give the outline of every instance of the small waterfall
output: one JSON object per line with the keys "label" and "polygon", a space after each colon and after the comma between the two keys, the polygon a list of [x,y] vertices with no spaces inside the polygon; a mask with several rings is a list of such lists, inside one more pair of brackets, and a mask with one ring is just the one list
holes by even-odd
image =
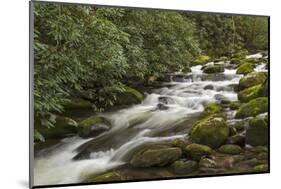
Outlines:
{"label": "small waterfall", "polygon": [[[135,105],[129,108],[121,110],[108,114],[103,114],[111,121],[113,126],[111,130],[95,138],[85,140],[78,137],[67,138],[60,141],[60,145],[54,149],[43,149],[40,153],[45,155],[35,157],[34,180],[36,185],[43,185],[73,183],[82,182],[88,175],[101,173],[127,163],[130,155],[143,145],[165,142],[178,138],[187,137],[187,130],[192,126],[187,124],[185,127],[174,132],[169,132],[185,121],[193,119],[196,115],[204,110],[204,105],[212,102],[216,102],[222,99],[230,101],[237,101],[237,94],[229,85],[238,84],[242,75],[236,75],[236,69],[225,69],[224,73],[216,74],[212,77],[205,77],[213,74],[204,74],[201,65],[191,67],[192,72],[187,74],[179,73],[174,73],[179,77],[184,77],[179,81],[175,81],[171,75],[172,82],[164,83],[163,88],[157,89],[154,93],[148,94],[141,104]],[[86,159],[74,161],[72,158],[83,151],[91,151]],[[265,71],[265,64],[260,64],[254,69],[257,71]],[[260,58],[260,54],[247,56],[247,58]],[[228,116],[233,116],[235,112],[230,112]],[[218,64],[228,64],[228,62],[221,62]],[[210,65],[215,63],[209,62]]]}

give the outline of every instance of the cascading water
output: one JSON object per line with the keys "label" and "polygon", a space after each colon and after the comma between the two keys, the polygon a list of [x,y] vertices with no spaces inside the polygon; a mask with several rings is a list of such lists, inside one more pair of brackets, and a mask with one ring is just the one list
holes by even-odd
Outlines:
{"label": "cascading water", "polygon": [[[148,94],[142,103],[113,113],[102,114],[111,120],[113,126],[111,130],[97,137],[85,140],[77,136],[61,140],[59,144],[49,148],[40,150],[35,157],[34,166],[34,183],[37,185],[47,185],[54,184],[75,183],[83,181],[88,175],[101,173],[124,164],[128,161],[128,156],[142,145],[167,142],[177,138],[187,137],[187,131],[191,124],[185,124],[184,129],[175,129],[180,123],[194,119],[204,110],[204,106],[209,103],[221,100],[233,101],[237,101],[237,94],[230,86],[238,83],[242,75],[237,75],[235,69],[225,69],[224,73],[218,74],[212,78],[207,77],[201,70],[202,66],[194,66],[191,73],[181,75],[180,81],[176,81],[178,77],[171,76],[171,82],[163,83],[163,87],[159,89],[155,89],[154,93]],[[72,159],[86,150],[86,158],[82,158],[77,160]],[[265,65],[261,64],[256,67],[256,71],[264,71]],[[253,55],[246,58],[259,57],[259,55]],[[227,65],[230,62],[221,62]]]}

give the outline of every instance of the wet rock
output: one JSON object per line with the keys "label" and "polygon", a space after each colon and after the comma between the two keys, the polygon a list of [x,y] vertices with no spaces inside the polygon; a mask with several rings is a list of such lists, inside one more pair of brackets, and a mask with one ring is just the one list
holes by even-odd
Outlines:
{"label": "wet rock", "polygon": [[242,105],[238,110],[235,116],[236,118],[240,118],[253,117],[259,114],[264,113],[268,111],[268,98],[266,97],[260,97],[255,99],[254,99],[250,101],[245,104]]}
{"label": "wet rock", "polygon": [[253,86],[243,90],[238,93],[238,99],[242,102],[247,102],[255,98],[259,97],[259,92],[261,89],[262,85],[260,84]]}
{"label": "wet rock", "polygon": [[246,146],[245,145],[245,136],[240,134],[235,134],[237,135],[234,135],[228,138],[227,143],[229,144],[233,144],[238,145],[242,147]]}
{"label": "wet rock", "polygon": [[202,167],[205,168],[215,168],[217,165],[215,161],[211,159],[207,158],[202,158],[199,163],[199,167],[202,168]]}
{"label": "wet rock", "polygon": [[209,65],[207,66],[203,69],[204,74],[205,73],[210,73],[208,74],[213,73],[220,73],[224,72],[224,66],[222,65]]}
{"label": "wet rock", "polygon": [[245,75],[254,71],[254,68],[252,64],[250,63],[244,63],[242,64],[238,67],[238,68],[236,72],[236,74],[241,74]]}
{"label": "wet rock", "polygon": [[267,118],[252,118],[249,122],[249,127],[246,132],[246,143],[251,145],[254,146],[267,145],[268,143],[268,122]]}
{"label": "wet rock", "polygon": [[233,88],[231,89],[235,92],[238,92],[239,86],[238,84],[231,84],[227,86],[231,88]]}
{"label": "wet rock", "polygon": [[167,110],[169,108],[166,104],[160,103],[157,104],[157,109],[162,110]]}
{"label": "wet rock", "polygon": [[80,122],[78,126],[78,133],[80,137],[85,138],[95,137],[111,129],[111,125],[109,121],[105,118],[100,116],[92,116]]}
{"label": "wet rock", "polygon": [[267,97],[268,95],[269,90],[268,89],[268,79],[266,79],[262,85],[261,86],[261,87],[258,92],[258,95],[263,97]]}
{"label": "wet rock", "polygon": [[214,86],[212,85],[206,85],[204,88],[204,90],[213,90],[214,88]]}
{"label": "wet rock", "polygon": [[217,58],[213,60],[214,63],[221,62],[226,62],[229,58],[224,56],[223,57]]}
{"label": "wet rock", "polygon": [[263,72],[254,72],[247,74],[247,75],[240,79],[239,84],[239,91],[243,90],[250,87],[260,84],[262,84],[267,78],[267,73]]}
{"label": "wet rock", "polygon": [[68,117],[62,116],[54,116],[54,127],[50,127],[50,128],[41,125],[40,122],[35,120],[35,127],[37,131],[43,135],[45,139],[53,139],[65,137],[69,136],[74,135],[77,133],[77,129],[78,125],[77,122],[72,119]]}
{"label": "wet rock", "polygon": [[216,100],[220,101],[227,100],[227,99],[224,95],[220,94],[217,94],[214,96]]}
{"label": "wet rock", "polygon": [[224,117],[220,115],[211,115],[194,124],[189,133],[191,140],[197,143],[207,145],[213,148],[217,148],[224,143],[229,135],[229,129],[227,126],[226,122],[225,117]]}
{"label": "wet rock", "polygon": [[246,164],[252,167],[253,166],[254,166],[264,163],[263,161],[257,159],[257,158],[253,158],[244,162],[246,163]]}
{"label": "wet rock", "polygon": [[122,176],[117,172],[112,171],[112,172],[105,173],[101,175],[97,176],[96,175],[92,176],[90,176],[86,179],[83,181],[87,183],[88,182],[106,182],[119,181],[123,180]]}
{"label": "wet rock", "polygon": [[211,154],[212,154],[212,150],[209,146],[193,143],[194,144],[190,144],[186,146],[185,150],[185,154],[189,157],[194,160],[200,160],[202,157],[207,156]]}
{"label": "wet rock", "polygon": [[186,161],[182,160],[178,160],[180,161],[175,161],[171,166],[174,173],[179,174],[188,174],[192,172],[197,170],[198,168],[198,163],[196,161],[188,160]]}
{"label": "wet rock", "polygon": [[134,167],[156,167],[168,165],[172,163],[181,157],[182,153],[181,149],[176,147],[162,146],[152,146],[143,149],[134,154],[131,160],[130,159],[130,164]]}
{"label": "wet rock", "polygon": [[141,102],[144,98],[144,95],[140,92],[133,88],[127,86],[123,88],[125,89],[124,91],[117,94],[117,96],[116,100],[115,105],[128,105],[137,104]]}
{"label": "wet rock", "polygon": [[162,96],[158,97],[158,99],[159,103],[166,104],[173,104],[174,102],[174,100],[172,98],[164,96]]}
{"label": "wet rock", "polygon": [[184,151],[186,146],[187,146],[187,142],[181,139],[174,139],[171,143],[171,144],[173,147],[177,147],[182,149],[182,151]]}
{"label": "wet rock", "polygon": [[221,108],[218,104],[214,103],[210,103],[205,107],[204,112],[206,114],[212,114],[221,112]]}
{"label": "wet rock", "polygon": [[218,149],[219,151],[219,152],[227,154],[229,154],[233,155],[240,154],[242,151],[241,147],[238,145],[231,144],[227,144],[222,146]]}
{"label": "wet rock", "polygon": [[227,104],[227,108],[228,107],[232,110],[236,110],[237,109],[241,106],[240,102],[236,101],[234,102],[229,102],[231,103]]}

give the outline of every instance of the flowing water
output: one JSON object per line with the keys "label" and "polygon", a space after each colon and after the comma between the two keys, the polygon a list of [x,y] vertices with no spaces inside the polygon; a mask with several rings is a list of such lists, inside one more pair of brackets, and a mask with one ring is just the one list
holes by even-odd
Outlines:
{"label": "flowing water", "polygon": [[[221,100],[232,101],[237,101],[237,94],[230,85],[237,84],[242,75],[237,75],[235,69],[231,69],[229,62],[221,62],[217,64],[224,64],[230,69],[225,69],[224,73],[216,74],[205,74],[201,71],[202,66],[195,66],[191,68],[192,72],[187,74],[177,73],[170,75],[170,82],[163,83],[163,87],[155,90],[152,94],[147,94],[142,103],[131,107],[114,112],[102,114],[111,120],[113,126],[111,130],[97,137],[85,140],[77,136],[63,139],[57,144],[50,147],[39,150],[36,154],[34,164],[34,185],[43,185],[73,183],[81,182],[89,175],[103,172],[127,163],[130,155],[140,147],[144,145],[169,142],[174,139],[187,137],[187,132],[192,124],[204,109],[205,105],[212,102],[217,102]],[[256,71],[265,71],[265,64],[261,64],[256,67]],[[229,111],[228,115],[233,118],[235,112]],[[260,58],[260,54],[248,57],[256,57]],[[215,64],[211,62],[207,64]]]}

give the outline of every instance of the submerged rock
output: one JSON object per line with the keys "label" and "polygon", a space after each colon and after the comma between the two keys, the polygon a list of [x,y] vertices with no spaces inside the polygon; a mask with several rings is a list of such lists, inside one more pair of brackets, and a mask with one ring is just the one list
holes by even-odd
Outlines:
{"label": "submerged rock", "polygon": [[231,144],[227,144],[222,146],[218,149],[219,151],[219,152],[227,154],[229,154],[233,155],[240,154],[242,151],[241,147],[238,145]]}
{"label": "submerged rock", "polygon": [[180,161],[176,161],[171,165],[173,172],[175,172],[177,174],[188,174],[192,172],[197,170],[198,168],[198,164],[196,161],[188,160],[186,161],[182,160],[178,160]]}
{"label": "submerged rock", "polygon": [[130,161],[130,165],[134,167],[159,167],[171,164],[172,163],[181,157],[183,151],[179,148],[175,147],[164,146],[154,145],[156,146],[147,147],[135,153]]}
{"label": "submerged rock", "polygon": [[169,108],[166,104],[162,103],[158,103],[157,105],[157,109],[162,110],[167,110]]}
{"label": "submerged rock", "polygon": [[185,150],[185,154],[189,157],[194,160],[200,160],[202,157],[212,154],[212,149],[208,146],[200,144],[192,143],[194,144],[190,144],[186,146]]}
{"label": "submerged rock", "polygon": [[80,137],[86,138],[95,137],[111,129],[111,123],[106,118],[99,116],[95,116],[97,115],[93,116],[92,116],[80,122],[78,126],[78,133]]}
{"label": "submerged rock", "polygon": [[218,115],[212,115],[207,117],[193,125],[189,133],[191,140],[197,143],[207,145],[213,148],[216,148],[223,144],[226,140],[229,135],[229,129],[226,123],[225,117]]}
{"label": "submerged rock", "polygon": [[260,97],[255,99],[254,99],[250,101],[245,104],[242,105],[238,110],[235,116],[236,118],[240,118],[253,117],[259,114],[264,113],[268,111],[268,98],[266,97]]}
{"label": "submerged rock", "polygon": [[247,75],[240,79],[239,84],[239,91],[243,90],[250,87],[260,84],[262,84],[267,78],[267,73],[263,72],[254,72],[247,74]]}
{"label": "submerged rock", "polygon": [[246,132],[246,143],[251,145],[254,146],[267,145],[268,143],[268,122],[267,118],[252,118],[249,122],[249,127]]}
{"label": "submerged rock", "polygon": [[206,66],[203,70],[204,73],[219,73],[224,72],[224,66],[222,65],[210,65]]}
{"label": "submerged rock", "polygon": [[213,90],[214,88],[214,86],[210,84],[211,85],[206,85],[204,88],[204,90]]}

